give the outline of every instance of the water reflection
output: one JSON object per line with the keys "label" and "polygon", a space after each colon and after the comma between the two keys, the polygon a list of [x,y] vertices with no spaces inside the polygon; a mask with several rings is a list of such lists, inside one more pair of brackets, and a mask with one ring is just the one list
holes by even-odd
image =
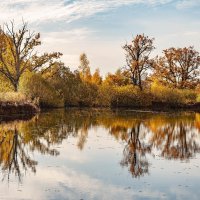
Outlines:
{"label": "water reflection", "polygon": [[31,156],[31,152],[38,151],[42,154],[48,154],[54,156],[59,155],[58,151],[50,148],[49,141],[51,137],[51,133],[49,131],[48,137],[44,137],[46,133],[42,132],[43,134],[38,135],[41,132],[37,131],[35,132],[28,128],[31,128],[31,124],[34,123],[37,129],[37,120],[33,119],[32,121],[26,122],[21,121],[10,123],[5,124],[1,124],[0,131],[0,161],[1,167],[3,174],[3,181],[7,176],[8,182],[11,173],[15,174],[18,178],[20,183],[23,175],[29,170],[34,173],[36,173],[36,167],[38,163]]}
{"label": "water reflection", "polygon": [[199,133],[198,129],[195,128],[194,123],[195,122],[190,121],[186,121],[180,120],[182,121],[176,121],[172,123],[166,123],[159,127],[158,125],[157,129],[153,132],[151,139],[151,142],[156,148],[160,150],[162,156],[168,159],[179,159],[184,160],[194,156],[195,154],[196,153],[200,151],[199,140]]}
{"label": "water reflection", "polygon": [[129,132],[127,132],[128,136],[128,137],[126,140],[126,145],[123,152],[123,158],[121,162],[121,165],[124,166],[129,166],[129,169],[131,173],[134,177],[139,177],[149,172],[149,163],[146,157],[146,153],[150,153],[151,151],[151,145],[147,144],[139,138],[142,133],[142,130],[144,130],[144,128],[141,122],[140,122],[135,125],[135,126],[131,128]]}
{"label": "water reflection", "polygon": [[93,110],[59,110],[41,114],[28,121],[18,121],[0,124],[0,159],[1,171],[4,173],[3,180],[7,177],[9,181],[10,174],[14,174],[21,181],[23,176],[28,171],[35,173],[38,162],[33,157],[33,152],[55,156],[59,156],[59,151],[55,146],[60,144],[70,136],[76,138],[76,143],[77,147],[80,151],[84,149],[88,136],[88,131],[102,126],[112,136],[118,141],[123,142],[124,146],[122,150],[122,158],[120,162],[121,167],[127,167],[133,177],[139,177],[149,173],[150,164],[148,160],[148,155],[157,155],[167,159],[184,160],[188,160],[196,155],[200,150],[200,115],[195,113],[167,114],[132,112],[127,112],[123,111],[118,112]]}

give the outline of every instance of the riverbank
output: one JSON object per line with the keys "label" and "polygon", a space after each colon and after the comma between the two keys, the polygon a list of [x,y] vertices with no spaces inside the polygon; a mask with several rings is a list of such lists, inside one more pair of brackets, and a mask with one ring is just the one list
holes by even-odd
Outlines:
{"label": "riverbank", "polygon": [[155,111],[172,111],[172,110],[176,111],[180,110],[181,111],[189,111],[200,112],[200,103],[183,104],[178,103],[176,104],[177,103],[161,102],[152,102],[152,104],[151,109]]}
{"label": "riverbank", "polygon": [[29,118],[39,112],[40,112],[40,108],[32,101],[23,94],[18,92],[7,92],[5,93],[0,93],[0,120],[6,120],[6,121],[10,119],[26,119],[27,117]]}
{"label": "riverbank", "polygon": [[200,103],[183,104],[177,103],[164,102],[160,102],[154,101],[156,102],[152,102],[152,104],[148,106],[134,106],[136,105],[130,106],[131,105],[127,106],[122,105],[114,106],[74,106],[56,107],[41,107],[41,111],[45,112],[46,111],[57,109],[69,109],[69,110],[73,109],[77,109],[84,110],[84,109],[88,110],[129,110],[144,111],[155,112],[153,111],[160,112],[164,112],[183,111],[187,111],[200,112]]}
{"label": "riverbank", "polygon": [[[51,107],[41,107],[41,110],[39,107],[32,103],[28,102],[0,102],[0,121],[8,121],[16,119],[26,120],[31,118],[35,115],[41,111],[45,111],[55,109],[54,107],[50,108]],[[102,110],[106,109],[111,110],[124,110],[129,109],[134,110],[147,111],[151,112],[152,111],[161,112],[182,111],[189,111],[200,112],[200,103],[190,104],[177,104],[165,102],[152,102],[152,106],[128,106],[108,107],[84,107],[80,106],[74,107],[68,106],[70,107],[63,107],[63,109],[74,109],[72,108],[79,109],[95,109]]]}
{"label": "riverbank", "polygon": [[33,104],[34,103],[24,102],[23,103],[21,102],[16,103],[12,102],[0,102],[0,121],[6,121],[11,120],[16,118],[19,119],[26,119],[27,117],[30,118],[30,117],[35,115],[35,114],[40,112],[40,108]]}
{"label": "riverbank", "polygon": [[152,101],[150,105],[145,105],[135,106],[134,103],[131,107],[131,105],[125,106],[127,105],[120,105],[120,104],[112,106],[67,106],[66,108],[72,109],[70,108],[87,109],[99,109],[122,110],[131,110],[150,111],[166,112],[177,111],[189,111],[200,112],[200,103],[187,103],[189,104],[179,103],[166,102],[158,101]]}

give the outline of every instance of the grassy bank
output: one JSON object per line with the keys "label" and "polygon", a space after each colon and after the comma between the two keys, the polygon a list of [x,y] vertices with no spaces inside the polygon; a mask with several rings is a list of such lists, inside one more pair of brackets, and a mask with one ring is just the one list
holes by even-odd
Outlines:
{"label": "grassy bank", "polygon": [[39,112],[40,110],[38,106],[34,102],[29,99],[24,95],[20,93],[10,92],[6,93],[0,93],[0,114],[1,116],[5,116],[5,115],[9,117],[10,115],[14,115],[18,114],[23,115],[32,115]]}

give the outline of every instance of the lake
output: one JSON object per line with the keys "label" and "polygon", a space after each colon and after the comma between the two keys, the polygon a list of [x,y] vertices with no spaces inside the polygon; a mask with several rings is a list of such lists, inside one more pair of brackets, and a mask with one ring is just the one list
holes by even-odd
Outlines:
{"label": "lake", "polygon": [[29,120],[19,120],[0,123],[0,176],[1,180],[0,189],[0,199],[23,199],[60,200],[64,199],[75,200],[88,200],[93,199],[98,200],[161,199],[188,199],[192,200],[199,199],[200,193],[200,114],[190,112],[170,113],[143,112],[127,110],[117,110],[113,111],[109,110],[72,109],[62,110],[58,109],[42,113]]}

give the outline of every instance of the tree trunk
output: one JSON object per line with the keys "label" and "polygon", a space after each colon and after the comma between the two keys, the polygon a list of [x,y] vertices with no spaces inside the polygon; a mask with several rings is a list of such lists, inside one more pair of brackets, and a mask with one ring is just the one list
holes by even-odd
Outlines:
{"label": "tree trunk", "polygon": [[18,82],[13,84],[14,88],[14,91],[17,92],[18,92]]}
{"label": "tree trunk", "polygon": [[138,70],[138,85],[141,91],[143,90],[142,85],[141,74]]}

